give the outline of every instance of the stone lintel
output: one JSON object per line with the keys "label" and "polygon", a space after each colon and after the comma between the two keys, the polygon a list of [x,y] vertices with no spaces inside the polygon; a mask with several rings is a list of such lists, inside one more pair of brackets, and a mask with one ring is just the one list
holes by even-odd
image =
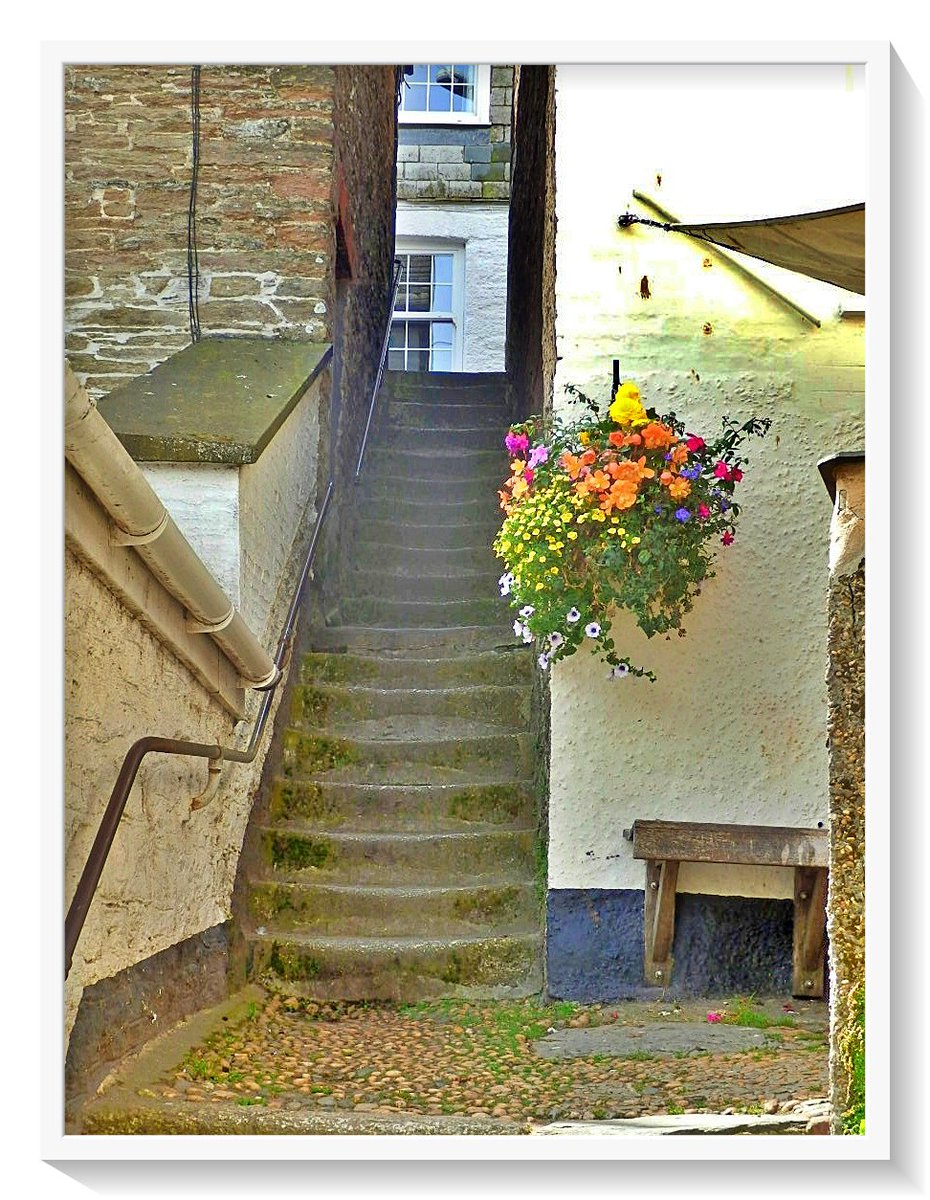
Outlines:
{"label": "stone lintel", "polygon": [[112,392],[98,403],[98,408],[128,452],[138,461],[218,463],[236,466],[255,462],[318,374],[329,364],[333,348],[327,344],[248,337],[214,337],[192,344],[153,369]]}

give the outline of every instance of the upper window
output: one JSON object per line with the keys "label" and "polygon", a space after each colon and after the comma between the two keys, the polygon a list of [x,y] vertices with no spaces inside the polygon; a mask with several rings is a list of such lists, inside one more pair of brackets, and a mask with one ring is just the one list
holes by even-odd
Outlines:
{"label": "upper window", "polygon": [[490,66],[478,64],[418,64],[404,68],[399,115],[400,122],[422,124],[459,123],[484,124],[489,123],[490,93]]}

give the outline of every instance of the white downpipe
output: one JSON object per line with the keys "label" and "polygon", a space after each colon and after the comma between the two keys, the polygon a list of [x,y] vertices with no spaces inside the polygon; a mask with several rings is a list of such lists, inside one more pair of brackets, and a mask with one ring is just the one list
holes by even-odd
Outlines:
{"label": "white downpipe", "polygon": [[65,453],[68,461],[89,486],[115,525],[113,543],[131,547],[146,563],[154,576],[187,610],[189,628],[209,635],[238,670],[245,686],[266,689],[278,679],[279,670],[218,583],[184,537],[139,468],[93,404],[66,361],[65,366]]}

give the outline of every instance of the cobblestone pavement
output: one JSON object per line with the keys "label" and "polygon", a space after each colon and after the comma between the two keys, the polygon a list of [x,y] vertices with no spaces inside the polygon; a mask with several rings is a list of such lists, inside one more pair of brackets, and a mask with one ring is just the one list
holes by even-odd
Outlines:
{"label": "cobblestone pavement", "polygon": [[[259,1106],[288,1113],[338,1111],[384,1114],[489,1116],[506,1122],[541,1123],[559,1120],[593,1120],[679,1113],[776,1112],[797,1101],[828,1095],[827,1006],[821,1002],[705,1000],[698,1003],[628,1002],[599,1006],[521,1002],[469,1003],[449,1000],[413,1005],[321,1003],[278,997],[250,1002],[244,1012],[223,1018],[215,1031],[138,1094],[150,1099],[209,1106]],[[630,1039],[613,1039],[620,1052],[602,1052],[612,1039],[597,1037],[602,1053],[580,1054],[577,1037],[570,1056],[547,1055],[561,1032],[609,1025],[649,1031],[648,1050],[630,1050]],[[707,1011],[722,1013],[722,1024],[739,1025],[755,1034],[746,1049],[732,1050],[732,1038],[722,1040],[720,1049],[707,1050]],[[661,1029],[675,1031],[664,1049]]]}

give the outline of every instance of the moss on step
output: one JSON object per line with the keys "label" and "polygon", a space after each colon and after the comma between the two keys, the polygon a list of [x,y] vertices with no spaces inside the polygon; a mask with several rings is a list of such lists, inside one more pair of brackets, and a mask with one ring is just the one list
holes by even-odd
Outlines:
{"label": "moss on step", "polygon": [[495,888],[483,888],[479,891],[465,894],[454,899],[452,907],[455,916],[465,921],[476,923],[502,923],[515,918],[519,912],[521,892],[519,888],[510,886]]}
{"label": "moss on step", "polygon": [[451,986],[463,986],[501,983],[524,973],[533,966],[534,954],[523,944],[512,939],[496,938],[453,949],[437,973],[438,979]]}
{"label": "moss on step", "polygon": [[325,793],[321,785],[310,782],[299,783],[288,780],[276,780],[273,786],[268,815],[273,822],[290,818],[301,818],[318,823],[338,825],[344,822],[336,801]]}
{"label": "moss on step", "polygon": [[307,775],[344,766],[356,761],[358,753],[352,743],[346,739],[316,735],[302,734],[294,730],[286,730],[284,737],[284,772],[286,776],[293,776],[299,767],[301,773]]}
{"label": "moss on step", "polygon": [[302,655],[300,675],[303,681],[311,681],[323,683],[343,683],[376,677],[378,668],[377,660],[366,661],[363,657],[340,654],[331,654],[319,652],[313,652]]}
{"label": "moss on step", "polygon": [[281,944],[275,941],[272,946],[268,961],[268,967],[279,978],[287,981],[314,980],[321,974],[321,963],[312,955],[298,950],[291,944]]}
{"label": "moss on step", "polygon": [[314,868],[332,867],[338,859],[338,852],[335,846],[329,839],[280,831],[267,831],[263,838],[265,854],[273,867],[294,870]]}
{"label": "moss on step", "polygon": [[468,788],[456,793],[450,800],[449,811],[451,817],[467,822],[490,823],[503,823],[515,820],[526,806],[526,798],[520,788],[506,785],[488,785],[488,786]]}
{"label": "moss on step", "polygon": [[304,685],[294,689],[291,704],[292,719],[298,722],[305,722],[318,725],[324,724],[331,705],[332,698],[330,694],[316,687]]}

